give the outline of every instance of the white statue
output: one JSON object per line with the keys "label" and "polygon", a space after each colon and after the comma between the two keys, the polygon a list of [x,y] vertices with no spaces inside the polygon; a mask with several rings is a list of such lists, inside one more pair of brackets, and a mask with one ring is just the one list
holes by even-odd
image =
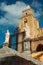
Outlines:
{"label": "white statue", "polygon": [[8,29],[5,37],[5,43],[9,43],[10,34]]}
{"label": "white statue", "polygon": [[[30,37],[30,29],[27,23],[27,21],[25,21],[24,26],[25,35],[24,39],[29,39]],[[30,54],[30,41],[26,41],[25,43],[24,41],[24,52]]]}
{"label": "white statue", "polygon": [[27,23],[26,22],[24,27],[25,33],[25,38],[30,38],[30,29]]}

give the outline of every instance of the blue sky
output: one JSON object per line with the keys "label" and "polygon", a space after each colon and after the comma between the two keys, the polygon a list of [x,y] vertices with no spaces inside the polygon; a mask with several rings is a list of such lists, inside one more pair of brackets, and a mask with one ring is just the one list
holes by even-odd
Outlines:
{"label": "blue sky", "polygon": [[0,0],[0,45],[3,44],[3,43],[5,39],[5,35],[4,37],[5,34],[7,29],[9,29],[11,35],[12,34],[13,34],[16,27],[18,27],[19,19],[22,15],[22,9],[23,11],[26,7],[26,6],[30,5],[30,6],[33,10],[35,12],[35,16],[38,20],[41,28],[43,27],[43,0]]}

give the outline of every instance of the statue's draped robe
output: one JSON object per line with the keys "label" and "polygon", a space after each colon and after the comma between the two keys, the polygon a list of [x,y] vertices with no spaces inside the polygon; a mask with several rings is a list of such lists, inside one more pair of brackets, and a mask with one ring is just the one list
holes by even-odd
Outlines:
{"label": "statue's draped robe", "polygon": [[[24,24],[27,25],[24,27],[25,35],[24,40],[31,38],[30,37],[30,29],[28,25],[26,24],[28,23]],[[26,41],[28,42],[24,42],[24,51],[31,53],[30,52],[30,41]]]}

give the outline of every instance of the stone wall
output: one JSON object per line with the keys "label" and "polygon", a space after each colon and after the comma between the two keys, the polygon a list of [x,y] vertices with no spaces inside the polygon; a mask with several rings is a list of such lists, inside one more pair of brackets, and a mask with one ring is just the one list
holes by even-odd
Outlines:
{"label": "stone wall", "polygon": [[43,28],[39,28],[37,29],[38,33],[38,37],[39,37],[43,36]]}
{"label": "stone wall", "polygon": [[22,47],[23,43],[22,40],[23,42],[23,33],[19,33],[21,34],[18,34],[18,43],[17,48],[18,52],[22,52],[23,50],[23,45]]}
{"label": "stone wall", "polygon": [[[31,50],[32,52],[37,51],[38,44],[39,45],[43,45],[43,40],[35,40],[31,42]],[[41,49],[41,48],[40,47],[40,49]],[[42,50],[43,50],[43,49],[42,48]]]}

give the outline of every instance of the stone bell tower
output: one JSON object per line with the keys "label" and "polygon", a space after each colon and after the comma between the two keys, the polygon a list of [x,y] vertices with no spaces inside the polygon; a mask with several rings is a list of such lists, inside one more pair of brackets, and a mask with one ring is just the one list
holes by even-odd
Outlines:
{"label": "stone bell tower", "polygon": [[23,41],[24,38],[23,31],[24,33],[24,29],[25,23],[26,21],[30,29],[30,39],[37,38],[37,28],[39,28],[39,24],[37,20],[35,18],[34,13],[30,6],[27,6],[25,10],[23,11],[22,12],[22,16],[19,21],[19,33],[22,33],[18,35],[18,50],[20,52],[24,51],[23,50],[23,43],[24,42],[20,43],[19,42]]}

